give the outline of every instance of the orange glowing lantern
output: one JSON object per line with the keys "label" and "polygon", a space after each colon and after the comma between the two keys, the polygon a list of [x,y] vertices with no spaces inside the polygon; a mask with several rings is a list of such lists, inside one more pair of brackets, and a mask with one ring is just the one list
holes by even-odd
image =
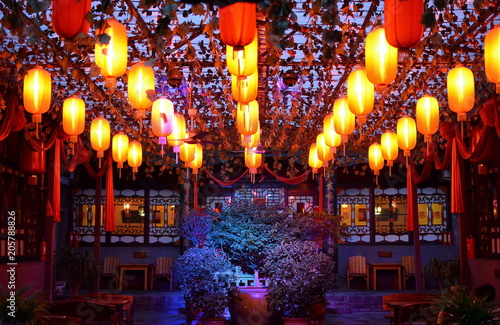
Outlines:
{"label": "orange glowing lantern", "polygon": [[402,149],[407,160],[410,155],[411,150],[415,149],[416,143],[416,123],[414,119],[408,116],[402,116],[397,122],[397,132],[398,145],[400,149]]}
{"label": "orange glowing lantern", "polygon": [[104,155],[104,151],[108,149],[110,144],[110,124],[104,117],[100,116],[94,119],[91,123],[90,131],[90,135],[91,145],[93,149],[97,151],[97,156],[99,159],[99,167],[100,165],[101,159]]}
{"label": "orange glowing lantern", "polygon": [[174,112],[173,103],[169,100],[165,98],[159,98],[153,103],[151,117],[152,130],[154,135],[158,137],[158,142],[161,146],[161,153],[163,157],[164,151],[163,147],[167,142],[167,136],[171,134],[173,130]]}
{"label": "orange glowing lantern", "polygon": [[496,84],[496,93],[500,95],[500,25],[496,25],[492,30],[488,31],[485,37],[484,48],[484,55],[485,69],[486,75],[488,80]]}
{"label": "orange glowing lantern", "polygon": [[201,168],[203,160],[203,148],[201,144],[197,143],[193,145],[196,147],[195,148],[195,152],[193,160],[187,163],[189,168],[193,169],[193,174],[197,175],[198,173],[198,169]]}
{"label": "orange glowing lantern", "polygon": [[424,4],[423,0],[384,0],[384,18],[385,34],[387,41],[390,45],[399,49],[404,49],[416,46],[420,41],[423,33],[423,26],[421,21],[424,10]]}
{"label": "orange glowing lantern", "polygon": [[52,23],[54,30],[60,37],[73,38],[79,33],[87,33],[89,29],[90,25],[86,18],[87,13],[91,12],[91,0],[52,0]]}
{"label": "orange glowing lantern", "polygon": [[466,121],[466,112],[470,111],[474,106],[475,99],[474,88],[474,77],[471,70],[461,65],[458,65],[448,73],[447,79],[448,101],[450,109],[457,114],[457,121]]}
{"label": "orange glowing lantern", "polygon": [[368,152],[369,167],[373,170],[374,174],[376,177],[376,182],[378,185],[378,178],[379,172],[384,166],[384,158],[383,158],[381,145],[378,143],[374,143],[370,145]]}
{"label": "orange glowing lantern", "polygon": [[418,132],[424,135],[424,141],[427,143],[431,142],[433,134],[437,132],[439,127],[439,105],[437,99],[431,96],[425,95],[417,101],[416,110],[416,124]]}
{"label": "orange glowing lantern", "polygon": [[137,118],[142,120],[145,116],[145,110],[152,106],[151,96],[154,95],[155,89],[155,77],[153,68],[147,65],[142,62],[138,62],[130,68],[128,79],[128,98],[130,105],[137,110],[136,117]]}
{"label": "orange glowing lantern", "polygon": [[354,131],[355,123],[355,115],[350,111],[347,96],[342,96],[336,100],[335,99],[333,111],[334,127],[335,132],[341,136],[341,141],[344,147],[344,157],[345,155],[345,145],[348,140],[348,135]]}
{"label": "orange glowing lantern", "polygon": [[235,100],[241,103],[248,103],[253,101],[257,98],[258,92],[258,72],[256,71],[249,76],[245,77],[238,77],[234,75],[231,75],[232,83],[232,93]]}
{"label": "orange glowing lantern", "polygon": [[183,143],[180,147],[180,153],[179,155],[181,160],[186,163],[193,161],[194,157],[195,159],[196,144]]}
{"label": "orange glowing lantern", "polygon": [[237,50],[236,52],[232,46],[226,45],[226,58],[228,71],[233,75],[240,77],[249,76],[253,74],[257,71],[258,55],[258,37],[255,29],[255,35],[253,41],[248,45],[244,46],[243,50]]}
{"label": "orange glowing lantern", "polygon": [[324,119],[324,128],[323,128],[325,136],[325,143],[332,148],[332,154],[336,154],[337,147],[341,144],[341,136],[337,133],[335,132],[334,123],[334,117],[333,113],[329,113]]}
{"label": "orange glowing lantern", "polygon": [[113,160],[117,163],[117,167],[119,170],[119,177],[121,177],[121,170],[123,167],[123,163],[128,160],[129,140],[128,136],[121,132],[120,132],[113,136],[112,141],[112,156]]}
{"label": "orange glowing lantern", "polygon": [[51,102],[51,93],[52,89],[50,73],[42,68],[37,67],[28,71],[24,78],[23,99],[25,110],[32,114],[32,121],[36,124],[37,134],[38,136],[38,125],[41,121],[41,115],[49,110]]}
{"label": "orange glowing lantern", "polygon": [[19,166],[22,171],[29,174],[28,179],[28,185],[34,186],[38,185],[38,178],[36,174],[41,174],[45,173],[46,169],[46,150],[34,151],[30,148],[26,142],[21,145],[21,157]]}
{"label": "orange glowing lantern", "polygon": [[260,142],[260,121],[258,125],[258,131],[251,135],[240,135],[241,139],[242,146],[246,148],[252,148],[257,147]]}
{"label": "orange glowing lantern", "polygon": [[184,139],[186,139],[186,123],[185,119],[183,115],[175,112],[172,127],[172,133],[166,137],[169,145],[173,146],[173,152],[176,153],[176,162],[177,164],[178,154],[180,151],[180,146],[184,143]]}
{"label": "orange glowing lantern", "polygon": [[128,165],[132,168],[133,174],[134,180],[136,175],[134,174],[138,172],[138,168],[142,163],[142,146],[140,142],[136,141],[132,141],[129,145],[128,156]]}
{"label": "orange glowing lantern", "polygon": [[249,170],[249,171],[251,175],[251,179],[252,183],[254,183],[257,170],[261,165],[262,161],[262,155],[254,152],[254,151],[250,149],[246,149],[245,152],[245,164]]}
{"label": "orange glowing lantern", "polygon": [[254,134],[258,131],[259,127],[259,106],[257,101],[252,101],[251,103],[245,104],[238,103],[237,108],[237,118],[236,118],[238,133],[245,135],[250,135]]}
{"label": "orange glowing lantern", "polygon": [[367,35],[365,46],[365,62],[367,78],[374,84],[380,87],[384,87],[390,83],[396,78],[398,58],[398,49],[392,46],[386,41],[385,30],[383,27],[378,27]]}
{"label": "orange glowing lantern", "polygon": [[356,115],[360,124],[366,124],[366,115],[372,112],[374,104],[374,86],[368,79],[366,75],[366,69],[358,68],[350,73],[348,79],[347,95],[348,101],[348,106],[351,112]]}
{"label": "orange glowing lantern", "polygon": [[124,74],[127,66],[127,52],[128,40],[126,28],[121,23],[114,19],[107,19],[105,22],[105,30],[99,29],[96,31],[96,35],[100,35],[105,34],[109,36],[109,44],[103,44],[97,41],[95,45],[95,64],[101,69],[101,73],[105,78],[106,82],[105,84],[107,88],[116,88],[116,78]]}
{"label": "orange glowing lantern", "polygon": [[324,163],[320,160],[318,156],[317,145],[318,144],[314,143],[312,145],[311,143],[308,159],[308,163],[311,168],[312,168],[313,174],[313,175],[317,173],[318,169],[322,167]]}
{"label": "orange glowing lantern", "polygon": [[391,167],[393,166],[393,162],[398,156],[398,139],[396,133],[389,131],[387,131],[381,135],[381,144],[382,154],[383,158],[387,161],[387,166],[389,166],[389,174],[391,177]]}
{"label": "orange glowing lantern", "polygon": [[256,32],[256,4],[248,2],[237,2],[220,8],[219,9],[219,21],[220,35],[223,42],[227,45],[234,47],[242,47],[250,44],[254,40]]}
{"label": "orange glowing lantern", "polygon": [[326,144],[325,138],[325,134],[323,133],[319,133],[316,139],[317,157],[324,163],[328,164],[328,161],[333,159],[333,157],[332,148]]}
{"label": "orange glowing lantern", "polygon": [[70,142],[74,143],[77,142],[78,136],[84,131],[85,125],[85,102],[77,96],[73,96],[65,100],[63,104],[62,114],[63,116],[63,129],[66,134],[70,136]]}

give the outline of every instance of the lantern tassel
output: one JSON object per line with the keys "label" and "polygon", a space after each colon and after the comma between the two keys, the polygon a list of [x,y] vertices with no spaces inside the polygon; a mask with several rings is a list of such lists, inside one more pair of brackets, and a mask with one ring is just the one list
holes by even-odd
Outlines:
{"label": "lantern tassel", "polygon": [[375,175],[376,184],[378,187],[378,175]]}
{"label": "lantern tassel", "polygon": [[119,174],[119,178],[121,178],[121,168],[118,168]]}
{"label": "lantern tassel", "polygon": [[343,144],[343,155],[345,158],[346,155],[345,142]]}
{"label": "lantern tassel", "polygon": [[392,177],[392,166],[393,165],[389,166],[389,177]]}
{"label": "lantern tassel", "polygon": [[35,135],[38,140],[39,138],[39,124],[37,123],[35,123]]}
{"label": "lantern tassel", "polygon": [[410,157],[406,156],[406,167],[408,167],[408,158]]}

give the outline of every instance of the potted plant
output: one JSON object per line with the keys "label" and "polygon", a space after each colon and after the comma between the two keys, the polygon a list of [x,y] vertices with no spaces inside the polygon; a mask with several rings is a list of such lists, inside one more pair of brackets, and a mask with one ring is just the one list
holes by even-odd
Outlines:
{"label": "potted plant", "polygon": [[44,300],[41,296],[42,292],[40,291],[32,291],[32,286],[24,286],[12,292],[15,294],[11,296],[11,290],[6,290],[3,286],[0,295],[0,324],[10,323],[19,324],[44,324],[47,319],[48,313],[46,309],[50,302]]}
{"label": "potted plant", "polygon": [[99,265],[95,260],[93,255],[87,251],[83,252],[80,252],[71,247],[66,247],[56,253],[55,260],[56,277],[60,279],[66,279],[70,291],[70,295],[72,298],[78,295],[79,288],[86,283],[88,283],[96,277],[98,273]]}
{"label": "potted plant", "polygon": [[333,289],[335,279],[333,258],[319,251],[317,244],[312,241],[293,241],[288,243],[284,243],[274,248],[267,256],[264,267],[269,276],[268,291],[268,300],[270,308],[279,312],[285,317],[285,324],[308,324],[312,309],[319,299],[324,298],[327,292]]}
{"label": "potted plant", "polygon": [[212,247],[204,246],[206,247],[193,247],[187,250],[183,255],[179,257],[176,263],[176,272],[179,276],[180,289],[184,291],[186,302],[186,306],[188,310],[201,310],[202,313],[201,324],[224,324],[225,318],[223,318],[225,310],[228,306],[229,301],[236,290],[235,283],[237,279],[235,269],[231,264],[225,253]]}
{"label": "potted plant", "polygon": [[460,263],[458,257],[454,258],[456,259],[443,261],[438,257],[433,257],[428,265],[427,264],[429,277],[437,282],[440,288],[443,289],[444,287],[449,288],[459,283],[460,279]]}

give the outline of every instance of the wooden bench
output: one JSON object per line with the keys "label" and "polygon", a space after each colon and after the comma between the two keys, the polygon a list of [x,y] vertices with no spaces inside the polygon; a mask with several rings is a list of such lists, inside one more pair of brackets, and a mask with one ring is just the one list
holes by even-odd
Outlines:
{"label": "wooden bench", "polygon": [[[415,311],[415,307],[420,312],[424,306],[428,306],[434,300],[439,296],[439,294],[427,293],[399,293],[397,294],[392,294],[383,296],[383,310],[391,312],[388,314],[384,315],[385,318],[390,320],[391,325],[401,324],[401,321],[409,320],[404,317],[411,316]],[[394,307],[399,308],[398,313],[395,313]],[[399,315],[399,311],[401,311],[401,315]],[[396,319],[396,315],[398,319]]]}

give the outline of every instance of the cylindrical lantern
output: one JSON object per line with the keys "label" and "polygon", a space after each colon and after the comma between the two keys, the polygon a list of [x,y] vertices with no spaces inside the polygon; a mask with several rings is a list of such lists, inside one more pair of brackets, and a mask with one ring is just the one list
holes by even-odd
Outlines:
{"label": "cylindrical lantern", "polygon": [[404,49],[416,46],[421,40],[423,32],[423,26],[421,22],[424,9],[424,0],[384,0],[384,20],[385,34],[387,41],[390,45],[399,49]]}
{"label": "cylindrical lantern", "polygon": [[70,38],[74,38],[79,33],[87,33],[89,29],[90,25],[86,18],[87,13],[91,12],[91,0],[52,0],[52,23],[54,31],[61,37]]}
{"label": "cylindrical lantern", "polygon": [[380,144],[378,143],[373,143],[369,148],[368,153],[369,167],[373,170],[374,174],[376,177],[376,182],[378,185],[378,178],[379,172],[384,166],[384,159],[382,155],[382,149]]}
{"label": "cylindrical lantern", "polygon": [[23,99],[25,110],[32,114],[32,121],[35,123],[38,131],[38,125],[41,121],[41,115],[46,112],[47,112],[50,107],[51,101],[51,92],[52,88],[51,83],[51,77],[49,72],[39,67],[37,67],[28,71],[24,78]]}
{"label": "cylindrical lantern", "polygon": [[317,157],[324,163],[328,164],[328,161],[333,159],[333,157],[332,148],[326,144],[325,138],[325,134],[323,133],[319,133],[316,139]]}
{"label": "cylindrical lantern", "polygon": [[246,148],[253,148],[257,146],[260,142],[260,122],[259,124],[258,131],[251,135],[244,135],[242,134],[240,135],[241,139],[242,146]]}
{"label": "cylindrical lantern", "polygon": [[438,131],[439,125],[439,105],[437,99],[431,96],[425,95],[417,101],[416,110],[416,124],[418,132],[424,135],[424,142],[430,142],[434,133]]}
{"label": "cylindrical lantern", "polygon": [[484,57],[485,69],[486,75],[488,80],[496,84],[496,93],[499,94],[500,92],[500,25],[496,25],[495,27],[486,34],[484,44]]}
{"label": "cylindrical lantern", "polygon": [[171,134],[173,130],[174,118],[174,112],[173,103],[169,100],[165,98],[159,98],[153,103],[151,117],[152,130],[154,135],[158,137],[158,142],[161,146],[161,153],[163,157],[164,152],[163,147],[167,142],[167,136]]}
{"label": "cylindrical lantern", "polygon": [[24,172],[31,174],[40,174],[45,173],[46,169],[46,150],[35,151],[30,148],[27,143],[26,143],[21,146],[21,150],[20,169]]}
{"label": "cylindrical lantern", "polygon": [[312,168],[313,174],[317,173],[317,170],[323,166],[323,162],[319,159],[317,149],[317,145],[318,144],[314,143],[312,145],[311,143],[308,159],[308,163],[311,168]]}
{"label": "cylindrical lantern", "polygon": [[366,124],[366,116],[373,110],[374,102],[374,86],[367,78],[365,69],[361,68],[358,68],[349,74],[347,91],[348,105],[351,112],[356,115],[360,124]]}
{"label": "cylindrical lantern", "polygon": [[180,146],[184,143],[184,139],[186,138],[186,124],[185,119],[183,115],[175,112],[172,127],[172,133],[166,137],[169,145],[173,146],[173,152],[176,153],[176,162],[177,164],[178,154],[180,150]]}
{"label": "cylindrical lantern", "polygon": [[248,103],[253,101],[257,98],[258,92],[258,71],[255,71],[252,75],[245,77],[238,77],[234,75],[231,75],[232,83],[231,85],[232,89],[233,98],[237,101],[241,103]]}
{"label": "cylindrical lantern", "polygon": [[256,3],[244,2],[237,2],[220,8],[219,9],[219,21],[220,35],[223,42],[227,45],[235,47],[242,47],[250,44],[254,40],[256,32]]}
{"label": "cylindrical lantern", "polygon": [[63,129],[66,134],[70,136],[70,142],[76,143],[79,135],[84,132],[85,124],[85,102],[77,96],[73,96],[65,100],[63,104],[62,114],[63,116]]}
{"label": "cylindrical lantern", "polygon": [[398,49],[390,45],[387,41],[385,35],[385,31],[383,27],[378,27],[367,35],[365,46],[365,62],[367,78],[374,84],[380,87],[384,87],[390,83],[396,78],[398,58]]}
{"label": "cylindrical lantern", "polygon": [[128,165],[131,167],[134,174],[134,178],[135,178],[135,174],[138,170],[138,168],[142,163],[142,146],[140,142],[136,141],[132,141],[129,145],[128,156]]}
{"label": "cylindrical lantern", "polygon": [[190,162],[195,158],[196,144],[183,143],[180,147],[180,151],[179,155],[181,160],[186,163]]}
{"label": "cylindrical lantern", "polygon": [[458,65],[448,73],[447,79],[448,101],[450,109],[457,114],[457,121],[466,121],[466,112],[470,111],[474,106],[475,99],[474,82],[474,77],[471,70],[461,65]]}
{"label": "cylindrical lantern", "polygon": [[127,161],[128,157],[129,143],[129,139],[127,135],[121,132],[120,132],[113,136],[112,143],[112,156],[113,160],[117,163],[117,167],[120,169],[123,168],[123,163]]}
{"label": "cylindrical lantern", "polygon": [[236,118],[238,133],[245,135],[251,135],[256,133],[258,129],[259,125],[259,106],[257,101],[252,101],[251,103],[245,104],[238,103],[237,108],[237,118]]}
{"label": "cylindrical lantern", "polygon": [[406,157],[410,156],[410,151],[414,149],[416,145],[416,124],[414,119],[408,116],[404,116],[397,120],[397,132],[398,144],[399,148],[403,150],[405,158]]}
{"label": "cylindrical lantern", "polygon": [[255,29],[255,35],[253,40],[248,46],[244,46],[243,50],[235,51],[232,46],[226,45],[226,58],[228,70],[231,74],[240,77],[253,75],[257,71],[258,55],[258,35]]}
{"label": "cylindrical lantern", "polygon": [[341,136],[341,140],[343,144],[347,143],[348,139],[348,135],[354,131],[355,123],[355,115],[350,111],[347,96],[342,96],[334,101],[333,115],[335,132]]}
{"label": "cylindrical lantern", "polygon": [[195,146],[195,152],[193,160],[187,163],[189,168],[193,168],[193,174],[198,174],[198,169],[201,168],[203,160],[203,148],[201,144],[197,143],[193,145]]}
{"label": "cylindrical lantern", "polygon": [[152,102],[150,99],[155,92],[155,77],[153,68],[144,64],[143,62],[138,62],[130,68],[128,79],[128,98],[130,105],[137,110],[136,118],[141,119],[145,118],[145,110],[152,106]]}
{"label": "cylindrical lantern", "polygon": [[254,152],[250,149],[246,149],[245,152],[245,164],[249,170],[251,176],[251,180],[253,184],[255,180],[255,174],[257,173],[257,169],[261,166],[262,160],[262,154],[259,154]]}
{"label": "cylindrical lantern", "polygon": [[124,74],[127,66],[127,52],[128,40],[126,28],[121,23],[114,19],[107,19],[105,22],[104,30],[99,29],[96,31],[96,35],[107,34],[110,38],[108,44],[101,44],[100,42],[96,42],[95,47],[95,61],[97,66],[101,69],[101,74],[106,78],[106,88],[116,88],[116,78]]}
{"label": "cylindrical lantern", "polygon": [[332,148],[332,153],[334,154],[336,153],[336,149],[341,143],[341,136],[337,133],[335,132],[334,123],[334,117],[333,113],[329,113],[324,119],[324,128],[323,128],[325,136],[325,143]]}
{"label": "cylindrical lantern", "polygon": [[[396,133],[389,131],[387,131],[381,135],[381,144],[382,154],[383,158],[387,161],[387,166],[392,167],[393,166],[393,162],[398,156],[398,139]],[[390,169],[390,176],[391,174],[391,168]]]}
{"label": "cylindrical lantern", "polygon": [[97,151],[97,157],[101,159],[104,155],[104,151],[108,149],[110,144],[110,124],[104,117],[100,116],[94,119],[91,123],[90,131],[90,135],[91,145],[93,149]]}

